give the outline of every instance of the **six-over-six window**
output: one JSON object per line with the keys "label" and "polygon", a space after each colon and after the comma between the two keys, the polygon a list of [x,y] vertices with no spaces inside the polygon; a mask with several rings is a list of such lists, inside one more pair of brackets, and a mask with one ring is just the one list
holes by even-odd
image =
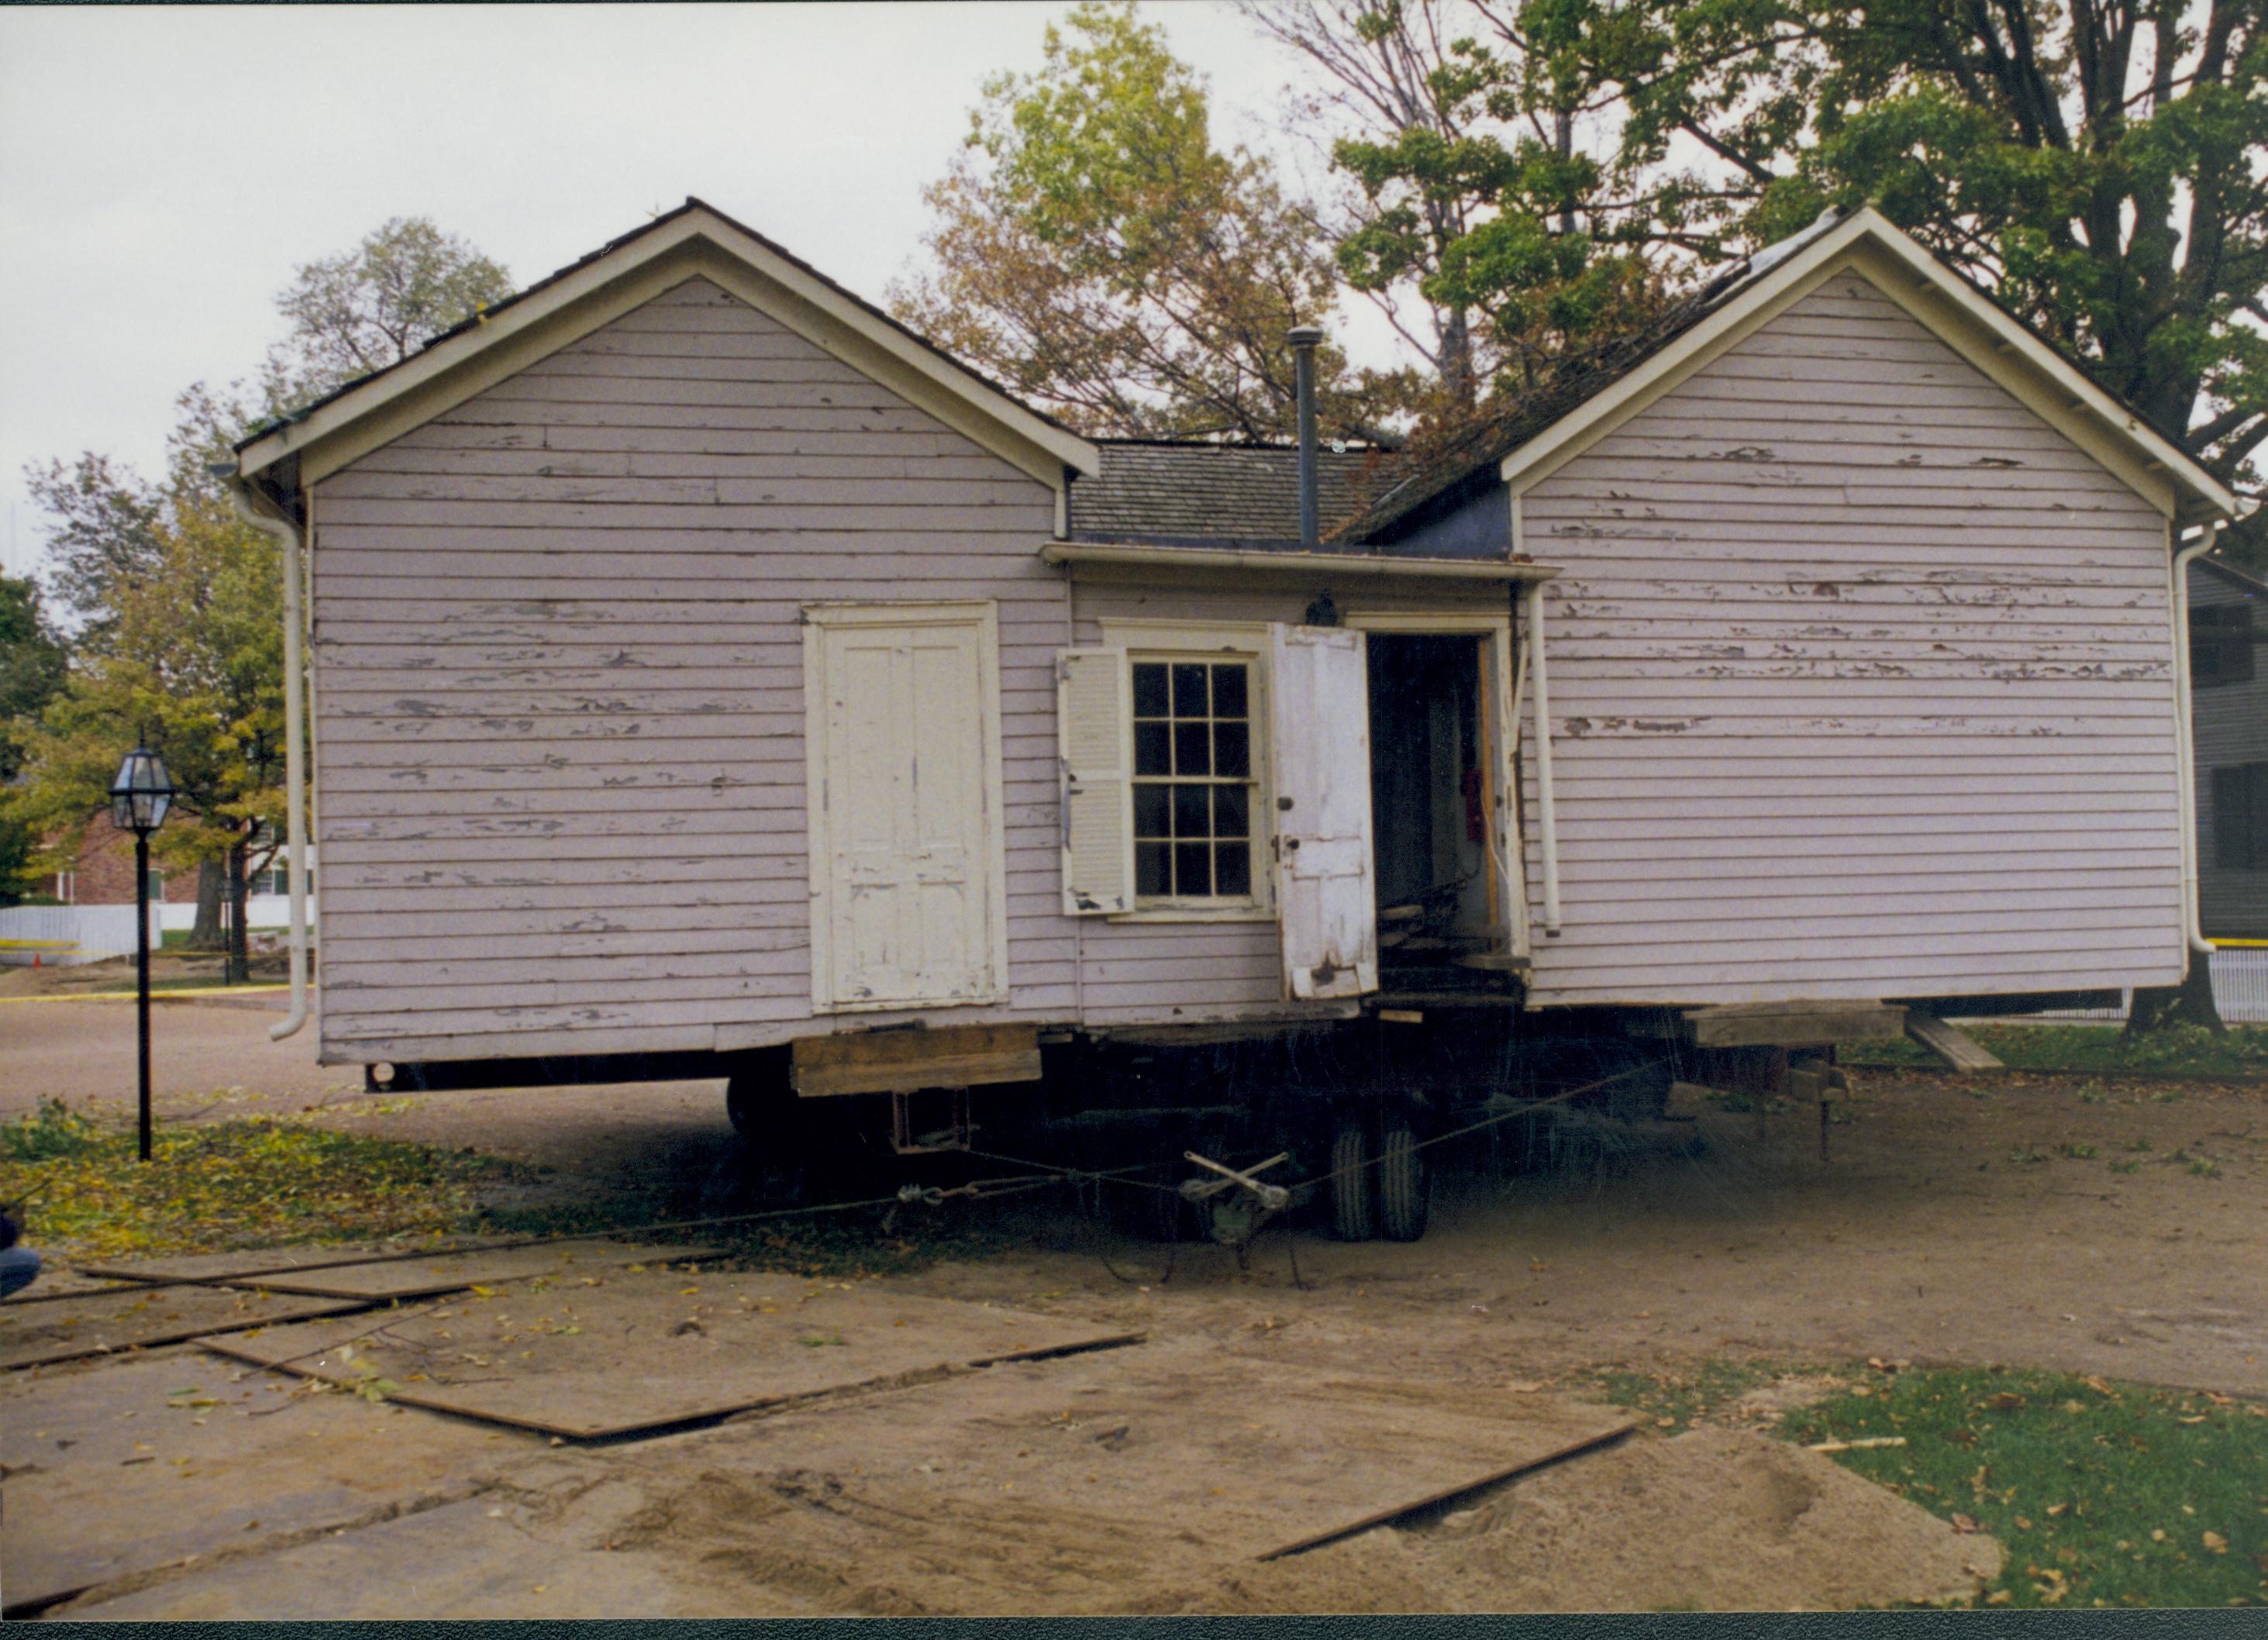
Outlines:
{"label": "six-over-six window", "polygon": [[1150,900],[1247,898],[1252,894],[1252,692],[1249,665],[1242,660],[1137,661],[1132,662],[1134,849],[1137,896]]}

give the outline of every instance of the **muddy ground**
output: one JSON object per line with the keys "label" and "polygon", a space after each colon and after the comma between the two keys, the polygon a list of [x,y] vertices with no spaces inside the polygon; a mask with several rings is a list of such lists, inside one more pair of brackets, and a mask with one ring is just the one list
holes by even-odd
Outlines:
{"label": "muddy ground", "polygon": [[[1240,1401],[1264,1403],[1271,1370],[1422,1379],[1478,1397],[1555,1393],[1609,1365],[1678,1372],[1705,1358],[2024,1365],[2258,1394],[2268,1379],[2268,1089],[2191,1084],[1867,1073],[1822,1165],[1810,1115],[1704,1114],[1697,1153],[1633,1156],[1549,1175],[1491,1174],[1474,1151],[1440,1187],[1432,1230],[1417,1245],[1335,1243],[1303,1224],[1266,1233],[1243,1271],[1226,1248],[1132,1244],[1046,1200],[905,1210],[990,1233],[998,1252],[903,1279],[914,1290],[1147,1329],[1153,1359],[1187,1362],[1193,1381],[1227,1366]],[[532,1437],[482,1438],[386,1497],[363,1497],[363,1525],[108,1585],[55,1614],[122,1602],[114,1614],[284,1614],[293,1596],[362,1580],[378,1600],[336,1614],[1056,1610],[1273,1610],[1835,1605],[1909,1596],[1835,1583],[1853,1541],[1896,1532],[1865,1516],[1808,1455],[1657,1430],[1450,1511],[1263,1568],[1167,1533],[1152,1547],[1111,1545],[1106,1523],[1071,1519],[1052,1536],[1043,1511],[914,1496],[840,1472],[843,1424],[823,1410],[563,1457]],[[367,1132],[476,1147],[552,1168],[555,1186],[606,1195],[655,1179],[730,1180],[734,1147],[716,1083],[388,1096],[379,1108],[296,1046],[265,1043],[269,1012],[180,1004],[161,1011],[162,1112],[179,1119],[321,1105]],[[110,1097],[116,1004],[0,1006],[0,1109],[12,1114],[46,1093]],[[383,1610],[387,1568],[431,1553],[448,1511],[511,1541],[407,1610]],[[1914,1586],[1960,1572],[1931,1528],[1901,1516]],[[378,1431],[463,1423],[329,1396],[320,1417],[351,1413]],[[93,1402],[105,1406],[234,1371],[177,1350],[180,1367]],[[15,1377],[7,1397],[26,1395],[144,1368],[121,1361]],[[909,1387],[881,1428],[951,1417],[954,1386]],[[1033,1408],[1057,1416],[1071,1394],[1067,1364],[1034,1364]],[[547,1580],[541,1544],[619,1545]],[[241,1565],[259,1560],[270,1605],[247,1605]],[[289,1474],[306,1442],[280,1444],[270,1461]],[[553,1464],[540,1485],[513,1464]]]}

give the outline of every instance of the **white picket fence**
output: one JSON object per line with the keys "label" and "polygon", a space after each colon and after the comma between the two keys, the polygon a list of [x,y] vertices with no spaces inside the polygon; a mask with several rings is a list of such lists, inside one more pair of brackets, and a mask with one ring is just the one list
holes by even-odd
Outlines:
{"label": "white picket fence", "polygon": [[[0,965],[15,966],[73,966],[134,953],[136,949],[136,907],[117,905],[0,908]],[[160,907],[150,907],[151,945],[154,951],[162,942]]]}
{"label": "white picket fence", "polygon": [[[2213,994],[2221,1019],[2228,1024],[2268,1025],[2268,948],[2236,948],[2217,950],[2210,960]],[[2124,1019],[2132,997],[2127,993],[2117,1008],[2087,1011],[2058,1011],[2031,1016],[2039,1019],[2120,1022]]]}

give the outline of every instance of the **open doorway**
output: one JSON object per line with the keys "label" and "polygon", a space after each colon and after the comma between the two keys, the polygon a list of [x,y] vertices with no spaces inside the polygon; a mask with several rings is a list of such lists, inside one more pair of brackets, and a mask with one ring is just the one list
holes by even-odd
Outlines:
{"label": "open doorway", "polygon": [[1487,776],[1490,723],[1485,701],[1484,639],[1476,635],[1373,631],[1367,641],[1373,841],[1381,973],[1394,975],[1387,988],[1464,989],[1485,982],[1481,973],[1461,960],[1500,949],[1487,832],[1494,798]]}

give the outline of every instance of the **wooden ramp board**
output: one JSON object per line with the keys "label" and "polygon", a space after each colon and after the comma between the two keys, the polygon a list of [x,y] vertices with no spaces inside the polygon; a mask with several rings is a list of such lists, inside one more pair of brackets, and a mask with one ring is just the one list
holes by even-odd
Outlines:
{"label": "wooden ramp board", "polygon": [[1965,1033],[1945,1020],[1921,1015],[1909,1015],[1904,1025],[1904,1033],[1947,1068],[1955,1071],[1978,1071],[2004,1069],[2003,1063]]}
{"label": "wooden ramp board", "polygon": [[359,1320],[271,1328],[253,1338],[217,1337],[201,1342],[217,1353],[344,1386],[387,1378],[391,1401],[578,1439],[629,1435],[945,1370],[1135,1342],[1141,1335],[1026,1312],[902,1293],[876,1283],[808,1281],[786,1276],[648,1271],[589,1277],[550,1290],[469,1293],[414,1316],[386,1315],[382,1337]]}
{"label": "wooden ramp board", "polygon": [[609,1241],[577,1241],[394,1260],[283,1275],[232,1278],[224,1284],[276,1292],[375,1301],[413,1299],[458,1291],[470,1287],[543,1278],[576,1281],[635,1265],[685,1267],[721,1255],[715,1247],[627,1244]]}
{"label": "wooden ramp board", "polygon": [[686,1450],[648,1449],[627,1457],[642,1472],[699,1453],[707,1470],[744,1475],[762,1492],[768,1470],[793,1473],[841,1519],[869,1523],[891,1537],[894,1554],[950,1562],[988,1537],[1090,1548],[1112,1561],[1163,1564],[1185,1557],[1194,1533],[1226,1563],[1271,1560],[1321,1545],[1617,1440],[1636,1426],[1620,1409],[1492,1385],[1343,1372],[1304,1361],[1230,1354],[1212,1338],[1179,1337],[1130,1350],[991,1372],[861,1402],[811,1408],[704,1434]]}
{"label": "wooden ramp board", "polygon": [[244,1329],[312,1320],[366,1306],[366,1301],[262,1293],[195,1285],[77,1295],[35,1305],[0,1305],[0,1372],[43,1365],[138,1348],[148,1348]]}
{"label": "wooden ramp board", "polygon": [[178,1283],[225,1283],[251,1277],[325,1270],[397,1258],[481,1251],[513,1243],[492,1239],[454,1239],[412,1247],[399,1244],[325,1245],[237,1250],[139,1260],[81,1263],[74,1268],[83,1276],[156,1284]]}

